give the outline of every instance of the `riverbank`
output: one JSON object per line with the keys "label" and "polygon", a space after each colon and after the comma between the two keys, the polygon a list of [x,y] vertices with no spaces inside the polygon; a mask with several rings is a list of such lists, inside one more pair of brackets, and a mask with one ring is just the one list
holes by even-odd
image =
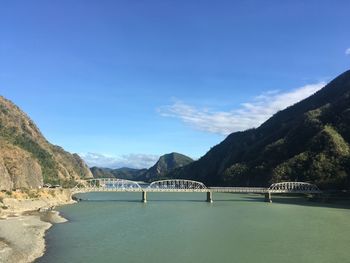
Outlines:
{"label": "riverbank", "polygon": [[36,191],[24,192],[18,191],[10,193],[1,193],[0,200],[0,262],[13,263],[11,262],[22,263],[32,262],[37,258],[42,256],[45,251],[45,233],[53,224],[66,222],[66,220],[60,216],[58,212],[53,210],[56,206],[73,203],[70,191],[65,189],[42,189]]}

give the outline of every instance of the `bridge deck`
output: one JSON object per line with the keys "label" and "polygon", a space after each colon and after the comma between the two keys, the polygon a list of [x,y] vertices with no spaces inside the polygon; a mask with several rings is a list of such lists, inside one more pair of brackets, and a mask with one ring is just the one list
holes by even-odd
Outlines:
{"label": "bridge deck", "polygon": [[213,192],[226,193],[266,193],[268,192],[268,188],[250,187],[210,187],[209,190]]}

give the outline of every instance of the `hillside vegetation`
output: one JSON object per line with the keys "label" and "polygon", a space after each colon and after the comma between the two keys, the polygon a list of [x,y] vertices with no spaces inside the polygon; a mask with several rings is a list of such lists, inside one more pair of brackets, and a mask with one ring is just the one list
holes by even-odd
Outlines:
{"label": "hillside vegetation", "polygon": [[202,181],[208,185],[263,186],[267,186],[274,182],[287,181],[302,181],[315,183],[323,189],[349,189],[350,185],[349,175],[350,171],[350,152],[349,148],[350,136],[350,71],[347,71],[332,81],[321,90],[308,98],[276,114],[258,128],[230,134],[223,142],[214,147],[203,157],[187,166],[174,171],[168,176],[182,178],[189,178]]}

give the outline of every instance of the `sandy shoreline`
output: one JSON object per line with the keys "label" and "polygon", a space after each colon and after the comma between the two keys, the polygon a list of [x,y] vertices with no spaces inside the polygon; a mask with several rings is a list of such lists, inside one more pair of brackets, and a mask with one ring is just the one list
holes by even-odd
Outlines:
{"label": "sandy shoreline", "polygon": [[54,197],[42,197],[34,199],[18,200],[14,198],[5,198],[2,202],[2,206],[7,208],[0,211],[0,263],[23,263],[32,262],[43,255],[45,251],[45,233],[53,224],[66,222],[67,220],[60,216],[57,211],[52,210],[55,206],[74,203],[70,198],[70,193],[66,191],[61,191],[56,193]]}

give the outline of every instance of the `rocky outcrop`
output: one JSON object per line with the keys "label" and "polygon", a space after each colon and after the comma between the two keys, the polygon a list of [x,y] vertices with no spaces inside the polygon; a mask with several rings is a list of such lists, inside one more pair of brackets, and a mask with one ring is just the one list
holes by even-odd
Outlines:
{"label": "rocky outcrop", "polygon": [[9,190],[19,188],[36,188],[43,185],[43,183],[61,184],[65,185],[74,184],[74,181],[83,178],[91,178],[92,174],[87,166],[77,154],[70,154],[60,147],[51,144],[47,141],[33,121],[22,111],[10,101],[0,95],[0,190]]}
{"label": "rocky outcrop", "polygon": [[0,185],[1,189],[10,190],[16,188],[36,188],[43,185],[43,180],[41,167],[36,159],[32,157],[29,153],[23,150],[18,147],[12,145],[8,145],[0,144]]}
{"label": "rocky outcrop", "polygon": [[193,162],[193,159],[185,155],[178,153],[173,152],[173,153],[166,154],[160,157],[156,164],[150,168],[144,176],[145,180],[146,180],[150,181],[168,177],[168,173],[174,170],[174,169],[183,167]]}

